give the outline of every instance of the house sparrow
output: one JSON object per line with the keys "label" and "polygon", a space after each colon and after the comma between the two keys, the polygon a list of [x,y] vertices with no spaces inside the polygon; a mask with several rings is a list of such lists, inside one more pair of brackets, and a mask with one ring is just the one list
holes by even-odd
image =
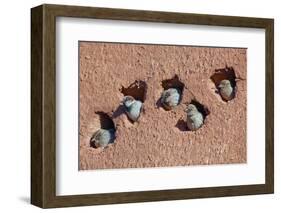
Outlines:
{"label": "house sparrow", "polygon": [[125,96],[122,102],[122,103],[125,107],[125,111],[129,119],[134,122],[137,121],[140,115],[143,103],[141,101],[137,100],[136,100],[131,96]]}
{"label": "house sparrow", "polygon": [[100,147],[104,148],[105,147],[109,144],[114,142],[115,136],[115,129],[98,129],[93,135],[91,139],[91,143],[93,143],[97,148]]}
{"label": "house sparrow", "polygon": [[162,93],[160,101],[161,101],[161,103],[165,109],[169,110],[178,105],[180,101],[181,95],[179,90],[175,88],[169,88]]}
{"label": "house sparrow", "polygon": [[228,101],[232,100],[234,97],[234,90],[229,80],[222,80],[219,85],[218,88],[219,88],[219,92],[223,100]]}
{"label": "house sparrow", "polygon": [[195,105],[191,104],[189,104],[186,109],[185,111],[187,114],[187,118],[186,123],[189,130],[194,131],[200,128],[203,124],[203,116],[201,112],[199,112]]}

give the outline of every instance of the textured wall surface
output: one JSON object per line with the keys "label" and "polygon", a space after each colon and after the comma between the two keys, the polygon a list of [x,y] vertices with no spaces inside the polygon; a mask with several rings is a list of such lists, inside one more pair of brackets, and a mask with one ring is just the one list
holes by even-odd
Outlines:
{"label": "textured wall surface", "polygon": [[[242,163],[246,163],[246,68],[246,49],[232,48],[215,48],[199,47],[152,45],[122,44],[86,42],[80,42],[80,163],[80,170],[115,168],[162,167],[196,165]],[[147,91],[144,103],[144,110],[138,122],[132,124],[124,113],[120,104],[123,97],[121,90],[132,84],[136,80],[141,80],[147,83]],[[162,81],[173,78],[177,74],[180,81],[185,84],[181,104],[172,111],[166,111],[156,104],[163,90]],[[216,86],[210,78],[218,69],[224,69],[228,66],[234,69],[236,77],[236,96],[231,102],[224,102],[216,92]],[[116,142],[103,149],[90,147],[90,140],[93,134],[101,126],[100,115],[96,112],[103,112],[112,117],[116,128]],[[186,116],[184,110],[191,100],[195,100],[207,107],[210,113],[206,118],[202,127],[196,131],[186,131],[183,125]]]}

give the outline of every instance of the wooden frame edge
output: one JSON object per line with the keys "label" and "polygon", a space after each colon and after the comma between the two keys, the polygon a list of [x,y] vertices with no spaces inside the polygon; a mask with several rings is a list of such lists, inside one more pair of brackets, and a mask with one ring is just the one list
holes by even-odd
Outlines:
{"label": "wooden frame edge", "polygon": [[43,89],[42,86],[42,74],[43,54],[42,56],[43,48],[43,9],[42,5],[32,9],[31,12],[31,203],[39,207],[43,207],[44,198],[43,193],[43,172],[42,161],[43,152],[42,145],[43,144],[42,137],[42,94]]}
{"label": "wooden frame edge", "polygon": [[266,87],[266,114],[265,118],[266,134],[265,138],[266,144],[266,169],[265,167],[266,175],[266,183],[268,192],[274,193],[274,20],[270,19],[267,23],[265,35],[266,43],[266,72],[265,74],[266,78],[266,83],[265,81]]}

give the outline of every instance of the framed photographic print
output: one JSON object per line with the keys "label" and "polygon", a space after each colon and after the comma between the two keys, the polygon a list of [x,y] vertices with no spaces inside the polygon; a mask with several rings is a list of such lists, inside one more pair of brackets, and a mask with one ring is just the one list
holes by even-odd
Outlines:
{"label": "framed photographic print", "polygon": [[139,202],[273,193],[274,189],[274,24],[274,19],[192,14],[58,5],[42,5],[31,9],[31,97],[32,122],[31,161],[31,203],[42,208]]}

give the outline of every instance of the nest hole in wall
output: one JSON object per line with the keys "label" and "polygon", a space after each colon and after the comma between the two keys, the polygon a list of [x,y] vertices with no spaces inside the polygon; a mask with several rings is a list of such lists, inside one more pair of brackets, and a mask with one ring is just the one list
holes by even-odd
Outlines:
{"label": "nest hole in wall", "polygon": [[[229,80],[230,83],[232,88],[234,89],[233,96],[231,99],[235,98],[236,89],[236,75],[233,67],[230,67],[226,66],[225,68],[217,69],[216,68],[215,72],[210,78],[215,85],[216,89],[215,93],[219,94],[219,86],[221,81],[224,80]],[[221,95],[222,100],[225,101],[223,97]]]}
{"label": "nest hole in wall", "polygon": [[196,100],[194,99],[189,103],[195,105],[199,112],[202,113],[204,119],[205,121],[205,119],[210,113],[209,109],[207,109],[209,108],[199,102]]}
{"label": "nest hole in wall", "polygon": [[229,80],[231,84],[231,85],[234,89],[236,86],[236,75],[233,67],[229,67],[227,66],[224,68],[216,69],[214,74],[210,77],[213,82],[218,90],[218,88],[219,85],[222,80]]}
{"label": "nest hole in wall", "polygon": [[[182,100],[182,96],[183,92],[185,86],[183,82],[181,82],[178,76],[179,75],[174,75],[174,77],[170,79],[163,80],[161,83],[161,85],[163,89],[163,91],[168,90],[166,89],[174,88],[178,90],[180,94],[180,99],[178,105],[180,104]],[[156,103],[157,107],[161,107],[165,109],[166,111],[171,110],[171,108],[163,106],[161,103],[161,96]]]}
{"label": "nest hole in wall", "polygon": [[[111,117],[106,113],[101,111],[98,111],[94,113],[99,117],[100,127],[100,129],[103,129],[108,130],[113,129],[116,133],[116,128],[114,123]],[[90,140],[90,146],[93,148],[97,148],[95,144],[93,138],[93,136],[92,136]],[[93,135],[95,134],[95,133],[94,131]],[[112,143],[114,142],[113,140]],[[115,141],[115,138],[114,139]]]}
{"label": "nest hole in wall", "polygon": [[147,86],[147,85],[145,81],[139,80],[137,80],[131,84],[127,87],[122,86],[120,90],[121,93],[125,96],[131,96],[135,99],[141,101],[143,104],[146,98]]}
{"label": "nest hole in wall", "polygon": [[178,75],[175,75],[173,78],[164,80],[162,82],[162,86],[164,90],[166,90],[170,88],[175,88],[177,89],[182,93],[184,89],[184,85],[185,86],[183,82],[180,81]]}
{"label": "nest hole in wall", "polygon": [[[192,99],[191,102],[187,103],[186,104],[186,105],[191,104],[195,105],[199,112],[202,113],[204,121],[205,121],[206,117],[210,114],[209,108],[199,102],[195,99]],[[175,126],[177,128],[181,131],[191,131],[188,128],[185,120],[181,118],[182,119],[179,119]]]}

